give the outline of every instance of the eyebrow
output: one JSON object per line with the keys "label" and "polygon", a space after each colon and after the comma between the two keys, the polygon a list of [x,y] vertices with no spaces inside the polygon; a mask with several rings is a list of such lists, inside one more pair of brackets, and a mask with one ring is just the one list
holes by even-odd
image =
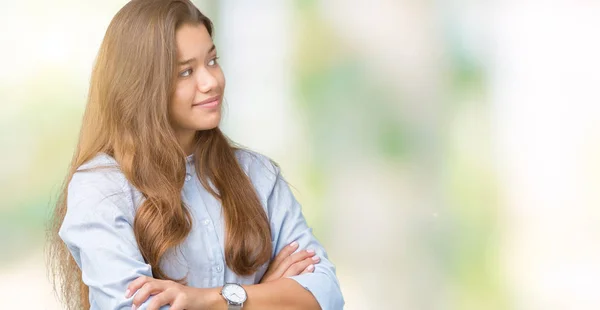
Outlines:
{"label": "eyebrow", "polygon": [[[183,61],[179,61],[178,63],[178,66],[180,66],[188,64],[196,60],[196,58],[191,58]],[[216,49],[216,45],[215,47],[214,43],[208,51],[207,54],[211,53],[212,52]]]}

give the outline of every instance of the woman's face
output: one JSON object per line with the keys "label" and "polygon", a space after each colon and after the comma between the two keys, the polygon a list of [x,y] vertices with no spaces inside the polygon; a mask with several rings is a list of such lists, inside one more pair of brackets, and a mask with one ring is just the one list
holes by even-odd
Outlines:
{"label": "woman's face", "polygon": [[205,130],[212,129],[218,126],[221,118],[221,106],[225,85],[224,75],[217,61],[217,53],[211,37],[204,25],[183,25],[176,31],[177,57],[177,70],[174,94],[169,106],[169,115],[170,121],[176,133],[185,136],[192,134],[199,130]]}

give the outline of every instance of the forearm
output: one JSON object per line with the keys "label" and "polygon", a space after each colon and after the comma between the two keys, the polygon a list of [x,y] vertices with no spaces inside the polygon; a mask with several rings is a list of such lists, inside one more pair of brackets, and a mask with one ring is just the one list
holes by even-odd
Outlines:
{"label": "forearm", "polygon": [[[308,310],[313,309],[317,310],[321,309],[313,294],[304,288],[294,280],[286,278],[262,284],[251,285],[243,286],[246,291],[248,296],[246,301],[243,306],[242,310],[276,310],[287,309],[291,310],[296,309]],[[221,288],[202,289],[198,289],[198,294],[204,296],[203,301],[198,302],[202,305],[197,310],[206,310],[204,309],[217,310],[227,310],[227,303],[220,293]]]}

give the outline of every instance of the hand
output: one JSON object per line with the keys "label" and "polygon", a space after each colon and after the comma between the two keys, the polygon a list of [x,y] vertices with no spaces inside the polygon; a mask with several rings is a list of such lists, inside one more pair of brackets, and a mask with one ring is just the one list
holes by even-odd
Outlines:
{"label": "hand", "polygon": [[271,263],[268,268],[260,283],[270,282],[278,279],[301,274],[309,273],[314,271],[314,265],[320,261],[320,257],[316,256],[314,250],[305,250],[294,253],[294,252],[298,247],[298,242],[293,242],[280,251],[280,252]]}
{"label": "hand", "polygon": [[194,288],[183,285],[173,281],[165,280],[160,280],[145,276],[141,276],[130,283],[126,292],[126,298],[130,297],[136,292],[133,302],[132,310],[136,309],[152,295],[154,296],[147,309],[150,310],[157,310],[164,305],[171,305],[170,310],[176,310],[193,309],[198,301],[193,299],[199,295],[198,293],[194,294]]}

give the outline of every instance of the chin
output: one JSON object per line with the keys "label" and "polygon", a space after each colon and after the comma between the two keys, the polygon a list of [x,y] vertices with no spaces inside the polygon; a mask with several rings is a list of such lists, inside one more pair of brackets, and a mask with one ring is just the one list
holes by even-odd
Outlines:
{"label": "chin", "polygon": [[218,127],[220,123],[220,120],[216,121],[207,123],[204,123],[197,127],[197,130],[210,130]]}
{"label": "chin", "polygon": [[203,126],[199,128],[197,128],[198,131],[202,131],[211,130],[217,128],[219,124],[217,124],[213,126]]}
{"label": "chin", "polygon": [[210,115],[210,117],[205,117],[200,120],[196,120],[195,123],[196,126],[192,126],[197,130],[208,130],[213,129],[219,126],[221,118],[220,114],[218,115]]}

